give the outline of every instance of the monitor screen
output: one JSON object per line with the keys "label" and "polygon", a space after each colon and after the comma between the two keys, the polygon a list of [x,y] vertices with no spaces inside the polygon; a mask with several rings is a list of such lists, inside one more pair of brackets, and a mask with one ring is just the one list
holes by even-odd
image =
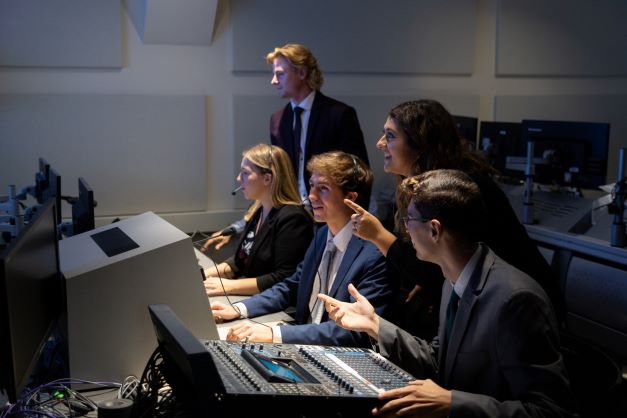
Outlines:
{"label": "monitor screen", "polygon": [[80,177],[78,181],[78,186],[79,194],[77,199],[72,206],[72,234],[79,234],[94,229],[95,225],[95,219],[94,208],[96,204],[94,198],[94,194],[92,189],[83,177]]}
{"label": "monitor screen", "polygon": [[253,350],[242,350],[240,354],[244,360],[245,360],[259,372],[261,376],[269,382],[307,384],[322,384],[318,380],[294,360],[278,357],[269,357]]}
{"label": "monitor screen", "polygon": [[61,177],[57,170],[56,170],[48,163],[46,159],[40,157],[38,161],[39,169],[35,176],[35,183],[33,195],[35,198],[38,204],[43,204],[48,200],[53,198],[56,202],[56,214],[57,224],[61,223],[62,217],[61,194]]}
{"label": "monitor screen", "polygon": [[38,362],[43,348],[63,307],[63,290],[59,270],[59,264],[56,213],[56,200],[52,199],[46,202],[34,218],[25,226],[0,255],[0,387],[7,392],[9,401],[14,402],[27,385]]}
{"label": "monitor screen", "polygon": [[43,195],[43,191],[47,189],[50,175],[49,173],[50,169],[50,165],[46,159],[40,157],[38,161],[39,165],[39,170],[35,176],[35,191],[34,196],[39,204],[42,204],[44,201]]}
{"label": "monitor screen", "polygon": [[504,122],[482,121],[480,125],[479,141],[478,148],[479,152],[485,156],[494,168],[498,170],[503,179],[516,180],[523,180],[525,171],[515,170],[507,167],[507,157],[525,155],[526,148],[521,139],[521,123],[513,122]]}
{"label": "monitor screen", "polygon": [[610,125],[606,123],[576,122],[533,120],[522,120],[522,137],[524,145],[533,140],[535,166],[534,181],[543,184],[553,184],[563,186],[579,188],[595,188],[606,183],[609,137]]}
{"label": "monitor screen", "polygon": [[473,117],[459,116],[453,115],[454,120],[459,133],[461,137],[467,140],[472,147],[472,149],[476,149],[477,134],[478,118]]}

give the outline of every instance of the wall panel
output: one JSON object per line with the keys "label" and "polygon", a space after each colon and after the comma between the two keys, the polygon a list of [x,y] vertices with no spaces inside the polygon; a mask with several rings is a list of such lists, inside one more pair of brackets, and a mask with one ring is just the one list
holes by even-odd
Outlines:
{"label": "wall panel", "polygon": [[122,43],[122,17],[121,0],[9,0],[0,2],[0,66],[51,67],[69,68],[74,67],[112,69],[121,69],[123,64]]}
{"label": "wall panel", "polygon": [[555,1],[533,0],[520,1],[514,0],[501,0],[498,7],[497,24],[497,57],[496,74],[503,76],[627,76],[627,38],[624,24],[627,20],[627,2],[611,0],[599,0],[592,2],[585,0],[563,0]]}
{"label": "wall panel", "polygon": [[433,1],[423,0],[399,0],[392,2],[383,2],[376,0],[362,0],[358,2],[342,0],[320,0],[313,2],[296,2],[289,0],[235,0],[230,2],[233,31],[233,71],[267,71],[264,57],[272,48],[290,42],[303,43],[311,48],[325,72],[412,74],[469,74],[473,72],[475,44],[476,1],[458,0]]}
{"label": "wall panel", "polygon": [[[0,131],[2,135],[2,149],[0,153],[0,181],[2,185],[14,184],[19,188],[33,183],[38,157],[44,157],[62,176],[63,194],[76,195],[78,176],[84,177],[93,188],[98,205],[96,209],[96,216],[135,214],[150,210],[156,212],[181,212],[205,210],[207,197],[205,111],[205,96],[77,95],[0,95]],[[71,212],[65,206],[66,216]]]}

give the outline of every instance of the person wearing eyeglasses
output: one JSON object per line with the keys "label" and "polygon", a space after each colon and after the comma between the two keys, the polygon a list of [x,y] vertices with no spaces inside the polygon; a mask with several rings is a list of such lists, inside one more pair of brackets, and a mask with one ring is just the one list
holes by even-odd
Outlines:
{"label": "person wearing eyeglasses", "polygon": [[321,223],[302,261],[293,275],[260,293],[240,302],[231,305],[217,301],[210,303],[214,318],[225,320],[255,317],[294,308],[294,325],[284,326],[268,326],[250,321],[244,321],[229,328],[227,340],[239,341],[335,345],[358,347],[370,347],[370,341],[366,334],[345,330],[329,320],[323,305],[317,298],[318,293],[326,293],[339,300],[351,300],[346,287],[350,282],[369,299],[377,312],[383,314],[390,304],[396,288],[388,276],[384,258],[372,243],[352,235],[350,217],[352,212],[344,203],[344,198],[364,204],[370,197],[373,178],[372,172],[361,159],[346,153],[336,151],[313,156],[307,166],[311,173],[309,197],[311,202],[315,221]]}
{"label": "person wearing eyeglasses", "polygon": [[255,202],[250,212],[252,215],[246,224],[235,253],[225,261],[215,266],[204,270],[205,279],[204,286],[208,296],[225,295],[252,295],[269,288],[294,273],[298,264],[302,259],[313,236],[313,219],[302,204],[297,191],[295,178],[288,155],[281,148],[261,143],[244,151],[239,173],[237,179],[246,198]]}
{"label": "person wearing eyeglasses", "polygon": [[[490,222],[481,232],[481,239],[491,247],[495,253],[539,282],[551,299],[560,320],[563,318],[563,302],[557,278],[517,217],[506,195],[492,178],[496,171],[481,155],[471,150],[466,141],[460,136],[452,116],[441,103],[434,100],[424,99],[402,103],[390,109],[383,128],[383,133],[376,145],[384,154],[384,171],[396,175],[399,183],[402,179],[437,169],[455,168],[467,173],[478,185],[485,200]],[[354,234],[375,244],[386,257],[389,269],[402,278],[403,284],[395,320],[397,324],[419,336],[430,339],[437,332],[441,285],[444,279],[440,268],[434,264],[416,259],[413,249],[399,221],[401,213],[397,210],[394,231],[388,231],[377,218],[358,205],[348,201],[347,205],[353,209]],[[397,194],[397,207],[405,206]]]}
{"label": "person wearing eyeglasses", "polygon": [[323,294],[319,295],[331,319],[344,329],[365,332],[375,341],[381,354],[417,378],[406,386],[379,394],[380,404],[372,410],[374,416],[446,417],[575,417],[577,408],[566,373],[564,361],[559,350],[559,329],[554,310],[545,292],[535,280],[503,260],[485,243],[479,242],[483,227],[488,223],[487,212],[479,187],[469,176],[458,170],[433,170],[405,179],[400,186],[399,193],[408,206],[402,220],[411,239],[415,257],[439,265],[445,278],[442,288],[438,335],[431,341],[416,337],[388,321],[375,312],[365,296],[349,285],[349,291],[355,302],[340,301]]}

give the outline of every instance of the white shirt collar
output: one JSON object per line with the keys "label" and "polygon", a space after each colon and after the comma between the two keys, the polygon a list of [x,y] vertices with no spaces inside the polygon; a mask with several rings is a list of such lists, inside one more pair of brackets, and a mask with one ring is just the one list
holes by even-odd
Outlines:
{"label": "white shirt collar", "polygon": [[304,99],[299,103],[297,103],[293,101],[291,101],[292,109],[297,106],[302,108],[306,111],[310,111],[312,107],[316,92],[314,89],[305,99]]}
{"label": "white shirt collar", "polygon": [[478,245],[475,251],[472,256],[463,269],[453,287],[454,290],[460,298],[461,298],[479,261],[481,254],[482,250],[482,246]]}
{"label": "white shirt collar", "polygon": [[352,224],[350,221],[334,236],[332,235],[330,230],[328,229],[327,240],[332,239],[334,244],[337,249],[343,253],[345,252],[348,245],[353,235],[352,232]]}

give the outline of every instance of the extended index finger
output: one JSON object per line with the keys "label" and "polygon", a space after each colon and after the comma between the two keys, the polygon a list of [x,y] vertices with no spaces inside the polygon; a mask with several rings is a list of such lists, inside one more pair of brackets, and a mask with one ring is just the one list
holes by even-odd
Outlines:
{"label": "extended index finger", "polygon": [[337,302],[337,300],[325,294],[323,294],[319,293],[317,296],[322,302],[327,303],[332,303]]}
{"label": "extended index finger", "polygon": [[359,215],[365,214],[366,210],[356,203],[349,199],[344,199],[344,203],[356,213]]}

